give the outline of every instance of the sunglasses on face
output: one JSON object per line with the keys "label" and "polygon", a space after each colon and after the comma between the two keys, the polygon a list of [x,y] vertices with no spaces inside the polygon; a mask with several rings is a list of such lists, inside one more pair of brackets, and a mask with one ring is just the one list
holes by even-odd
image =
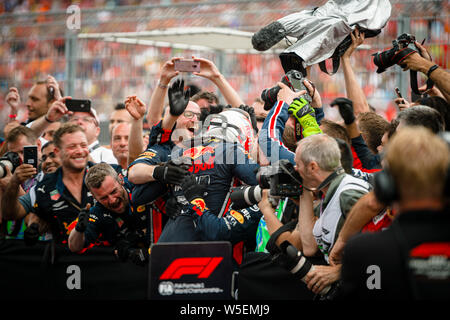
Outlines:
{"label": "sunglasses on face", "polygon": [[191,111],[186,111],[183,113],[184,117],[185,117],[189,119],[192,119],[195,115],[197,118],[197,120],[200,116],[200,113],[195,113]]}

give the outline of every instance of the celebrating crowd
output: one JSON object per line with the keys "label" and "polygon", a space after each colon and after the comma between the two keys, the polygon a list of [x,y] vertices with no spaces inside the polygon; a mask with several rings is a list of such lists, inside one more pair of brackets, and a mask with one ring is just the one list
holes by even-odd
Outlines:
{"label": "celebrating crowd", "polygon": [[[422,73],[434,82],[434,87],[425,89],[420,100],[395,99],[400,111],[390,123],[370,108],[351,65],[351,55],[364,41],[364,33],[356,30],[352,33],[352,43],[341,58],[347,92],[329,104],[339,110],[342,121],[331,121],[324,112],[320,93],[308,77],[311,70],[301,79],[302,89],[282,81],[273,84],[277,91],[275,101],[243,101],[211,60],[193,57],[201,66],[193,75],[212,81],[222,97],[210,92],[192,93],[174,63],[182,58],[174,57],[162,65],[159,80],[147,104],[132,93],[116,106],[111,106],[109,133],[110,145],[99,144],[100,123],[94,106],[89,105],[83,110],[72,107],[77,100],[65,95],[53,76],[38,82],[26,93],[17,88],[10,88],[5,102],[11,108],[1,152],[1,234],[7,241],[23,241],[28,247],[42,241],[67,248],[67,254],[82,254],[98,246],[110,247],[118,260],[144,265],[148,264],[151,244],[172,242],[229,241],[233,247],[233,267],[240,275],[237,299],[347,298],[404,298],[431,297],[448,294],[448,288],[438,279],[428,278],[405,262],[421,258],[417,253],[421,245],[446,243],[448,260],[449,227],[450,143],[447,131],[450,127],[450,74],[432,61],[425,47],[416,42],[417,51],[402,60],[402,67]],[[374,265],[382,270],[381,290],[372,290],[367,285],[367,268]],[[23,147],[37,146],[38,166],[29,163]],[[16,118],[25,93],[28,118],[27,123],[19,123]],[[150,133],[144,132],[144,122],[150,126]],[[255,265],[266,272],[256,272]],[[221,97],[227,104],[219,104]]]}

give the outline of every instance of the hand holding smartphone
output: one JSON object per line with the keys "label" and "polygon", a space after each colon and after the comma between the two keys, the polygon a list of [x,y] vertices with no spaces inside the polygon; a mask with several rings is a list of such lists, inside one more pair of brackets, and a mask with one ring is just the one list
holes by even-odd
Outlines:
{"label": "hand holding smartphone", "polygon": [[86,99],[85,100],[81,99],[67,99],[65,102],[65,104],[68,110],[74,112],[90,112],[91,108],[91,101]]}
{"label": "hand holding smartphone", "polygon": [[33,165],[37,170],[38,168],[38,150],[36,145],[32,145],[30,146],[24,146],[23,149],[23,163]]}
{"label": "hand holding smartphone", "polygon": [[193,59],[179,59],[174,61],[174,69],[175,71],[186,72],[200,72],[200,61],[197,61]]}

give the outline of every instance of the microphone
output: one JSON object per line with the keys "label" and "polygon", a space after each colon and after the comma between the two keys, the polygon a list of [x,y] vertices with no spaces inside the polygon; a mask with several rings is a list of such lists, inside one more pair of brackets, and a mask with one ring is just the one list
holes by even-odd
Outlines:
{"label": "microphone", "polygon": [[286,34],[286,30],[280,22],[276,21],[264,27],[257,32],[252,36],[252,44],[254,49],[260,51],[266,51],[272,47],[284,38]]}

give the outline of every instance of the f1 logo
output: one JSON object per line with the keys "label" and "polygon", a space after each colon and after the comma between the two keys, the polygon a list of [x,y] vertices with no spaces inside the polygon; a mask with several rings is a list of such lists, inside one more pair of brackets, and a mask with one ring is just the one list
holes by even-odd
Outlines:
{"label": "f1 logo", "polygon": [[224,259],[221,257],[193,257],[189,258],[179,258],[173,261],[160,277],[160,280],[178,279],[184,275],[197,275],[197,278],[208,278],[211,274],[221,262]]}

